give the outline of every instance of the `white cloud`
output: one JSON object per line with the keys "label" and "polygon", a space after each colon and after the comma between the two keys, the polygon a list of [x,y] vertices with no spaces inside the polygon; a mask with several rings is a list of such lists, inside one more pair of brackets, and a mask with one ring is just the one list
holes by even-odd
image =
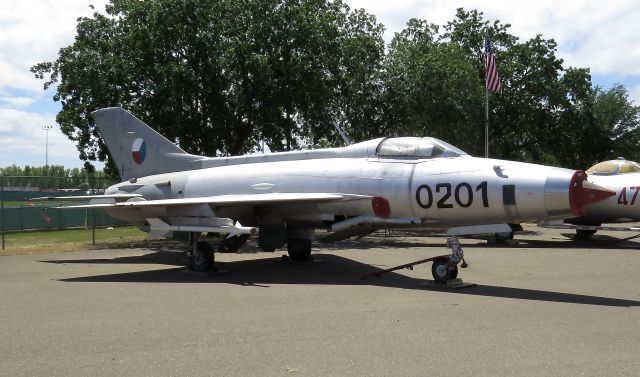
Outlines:
{"label": "white cloud", "polygon": [[31,104],[35,102],[34,98],[21,97],[17,96],[18,97],[0,97],[0,102],[2,102],[8,105],[13,108],[22,108],[30,106]]}
{"label": "white cloud", "polygon": [[60,130],[55,123],[55,114],[38,114],[12,109],[0,109],[0,140],[2,140],[2,147],[0,151],[0,166],[15,165],[44,165],[46,160],[47,136],[42,127],[46,125],[52,125],[53,129],[48,132],[48,159],[50,165],[64,165],[68,167],[77,167],[83,164],[78,158],[78,153],[74,143],[67,138]]}
{"label": "white cloud", "polygon": [[[421,18],[440,25],[452,20],[458,7],[463,7],[468,10],[477,9],[485,13],[485,18],[512,24],[511,32],[525,40],[539,34],[558,41],[559,56],[565,59],[567,65],[591,68],[594,74],[613,75],[640,75],[640,43],[636,43],[639,32],[640,4],[632,0],[608,0],[605,7],[601,1],[589,0],[578,2],[560,2],[552,0],[523,1],[501,0],[463,0],[459,1],[441,0],[345,0],[352,8],[364,8],[387,27],[386,38],[389,42],[395,32],[401,31],[411,17]],[[75,33],[76,19],[81,16],[90,16],[92,12],[88,5],[94,3],[96,10],[103,12],[106,0],[66,0],[62,3],[56,0],[4,0],[0,20],[0,92],[9,88],[32,92],[42,92],[43,81],[35,79],[29,68],[38,62],[55,60],[59,49],[72,43]]]}
{"label": "white cloud", "polygon": [[[475,9],[484,12],[486,20],[497,20],[513,25],[509,32],[525,40],[539,34],[548,39],[552,38],[558,42],[558,57],[565,59],[565,66],[589,67],[593,74],[616,78],[628,88],[631,98],[640,104],[640,86],[628,78],[640,76],[640,44],[637,39],[640,32],[640,4],[632,0],[609,0],[605,3],[594,0],[585,0],[580,2],[545,0],[491,0],[462,0],[456,1],[440,0],[344,0],[351,8],[364,8],[387,27],[385,38],[389,43],[395,32],[400,32],[411,17],[425,19],[434,24],[443,25],[455,17],[456,8]],[[3,0],[0,15],[0,138],[0,166],[13,163],[43,164],[44,158],[44,132],[40,127],[44,124],[54,125],[54,105],[41,105],[43,96],[51,96],[51,91],[43,93],[43,80],[35,79],[29,68],[39,62],[56,60],[59,49],[73,42],[78,17],[92,15],[89,5],[94,3],[96,10],[103,12],[106,0]],[[67,166],[81,166],[75,145],[59,132],[50,131],[49,156],[52,163],[58,158]],[[48,109],[32,113],[20,110],[27,107]]]}
{"label": "white cloud", "polygon": [[623,76],[640,74],[640,50],[637,43],[637,35],[640,30],[636,25],[640,15],[640,7],[637,2],[625,0],[609,0],[604,7],[602,2],[586,1],[578,3],[543,0],[534,2],[514,2],[510,7],[507,3],[498,5],[494,2],[489,2],[491,13],[503,22],[511,22],[513,33],[527,39],[539,34],[548,39],[553,38],[558,44],[558,55],[566,60],[566,66],[589,67],[594,74]]}
{"label": "white cloud", "polygon": [[76,19],[81,16],[89,16],[92,12],[88,5],[92,2],[98,10],[103,10],[106,0],[66,0],[62,2],[54,0],[39,0],[35,1],[13,0],[3,0],[0,16],[0,68],[0,89],[10,88],[31,92],[42,92],[43,80],[37,80],[29,70],[32,65],[44,61],[51,61],[55,59],[60,48],[71,44],[75,35]]}
{"label": "white cloud", "polygon": [[637,85],[629,89],[629,99],[633,101],[635,106],[640,106],[640,84]]}
{"label": "white cloud", "polygon": [[[3,143],[0,147],[0,166],[15,164],[20,165],[45,165],[45,132],[41,128],[44,124],[55,126],[49,133],[48,151],[49,163],[63,165],[67,167],[80,167],[84,163],[78,159],[78,153],[74,143],[61,133],[55,121],[55,113],[31,112],[19,110],[31,106],[36,100],[41,104],[43,95],[52,95],[50,90],[47,94],[43,90],[43,80],[37,80],[30,71],[30,67],[39,62],[56,60],[59,49],[72,43],[75,36],[75,29],[78,17],[92,15],[88,4],[94,4],[96,9],[102,11],[107,0],[39,0],[34,1],[14,0],[3,0],[0,15],[0,139]],[[52,105],[41,106],[50,109],[55,107],[50,99]]]}
{"label": "white cloud", "polygon": [[476,9],[485,13],[485,19],[490,21],[499,20],[512,25],[510,32],[524,40],[531,38],[540,33],[547,39],[554,39],[558,44],[558,56],[564,59],[566,66],[587,67],[595,74],[624,76],[633,75],[640,75],[640,45],[638,41],[640,13],[640,3],[632,0],[608,0],[605,5],[601,1],[591,0],[578,2],[546,0],[528,1],[497,0],[487,1],[473,0],[451,1],[447,0],[383,1],[359,0],[344,0],[353,8],[364,8],[370,13],[375,14],[380,22],[387,26],[386,40],[390,41],[395,32],[401,31],[407,20],[413,17],[425,19],[431,23],[442,25],[453,19],[457,8],[462,7],[468,10]]}

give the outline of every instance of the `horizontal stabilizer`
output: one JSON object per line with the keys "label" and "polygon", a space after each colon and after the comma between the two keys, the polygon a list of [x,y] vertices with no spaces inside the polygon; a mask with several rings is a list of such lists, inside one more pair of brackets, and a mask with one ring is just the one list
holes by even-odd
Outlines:
{"label": "horizontal stabilizer", "polygon": [[117,201],[124,201],[129,199],[143,197],[139,194],[112,194],[110,195],[101,195],[67,196],[51,196],[32,198],[28,200],[33,201],[77,201],[97,199],[114,199]]}

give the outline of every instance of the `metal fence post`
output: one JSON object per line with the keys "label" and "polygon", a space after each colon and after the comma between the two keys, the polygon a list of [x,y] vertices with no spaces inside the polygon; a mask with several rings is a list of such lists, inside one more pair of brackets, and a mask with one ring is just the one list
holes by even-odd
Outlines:
{"label": "metal fence post", "polygon": [[5,248],[5,231],[4,210],[4,180],[3,175],[0,175],[0,209],[1,207],[0,214],[0,230],[2,242],[2,250],[6,249]]}
{"label": "metal fence post", "polygon": [[93,208],[91,209],[92,213],[92,244],[95,245],[96,243],[95,233],[96,227],[95,208]]}

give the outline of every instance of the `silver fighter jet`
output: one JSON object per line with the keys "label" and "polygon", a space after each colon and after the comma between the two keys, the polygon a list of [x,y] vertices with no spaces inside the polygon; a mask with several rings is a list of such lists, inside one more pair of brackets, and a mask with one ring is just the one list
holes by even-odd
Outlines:
{"label": "silver fighter jet", "polygon": [[589,182],[584,172],[533,164],[473,157],[446,142],[430,137],[381,138],[337,148],[229,157],[210,158],[188,154],[122,108],[104,108],[92,113],[100,133],[125,182],[109,187],[104,194],[90,197],[90,207],[103,207],[112,216],[138,225],[156,238],[173,231],[190,232],[191,240],[188,252],[193,270],[204,271],[213,267],[213,248],[208,244],[197,239],[203,231],[229,235],[218,246],[218,250],[237,251],[251,234],[257,234],[259,247],[268,252],[286,246],[291,260],[310,259],[312,240],[334,241],[386,228],[446,230],[451,254],[433,261],[432,272],[436,282],[445,282],[457,276],[459,262],[464,268],[463,252],[456,237],[466,234],[511,231],[505,224],[581,216],[585,206],[614,194]]}

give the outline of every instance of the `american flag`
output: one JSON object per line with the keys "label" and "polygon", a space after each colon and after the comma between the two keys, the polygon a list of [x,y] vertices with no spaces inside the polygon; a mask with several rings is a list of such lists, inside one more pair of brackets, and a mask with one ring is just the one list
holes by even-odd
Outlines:
{"label": "american flag", "polygon": [[485,55],[484,53],[485,61],[485,78],[486,88],[491,91],[496,92],[500,92],[502,91],[500,80],[496,66],[495,57],[492,51],[490,39],[486,36],[484,38]]}

